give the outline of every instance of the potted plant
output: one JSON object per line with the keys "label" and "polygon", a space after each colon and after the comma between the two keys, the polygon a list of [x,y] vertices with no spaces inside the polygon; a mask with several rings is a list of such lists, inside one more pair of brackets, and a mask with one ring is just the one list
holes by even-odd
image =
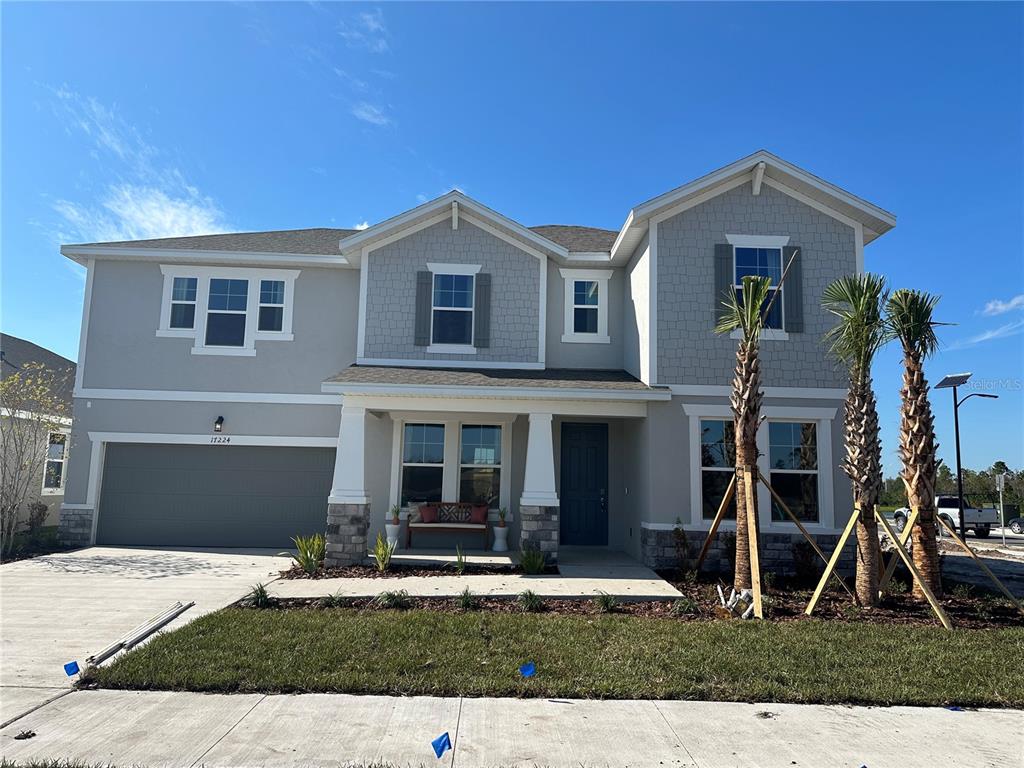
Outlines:
{"label": "potted plant", "polygon": [[498,521],[496,526],[493,530],[494,534],[494,538],[493,551],[498,552],[503,552],[508,551],[507,539],[508,531],[506,524],[507,509],[503,507],[498,510]]}
{"label": "potted plant", "polygon": [[401,526],[399,517],[401,509],[400,505],[396,503],[391,507],[389,515],[389,521],[385,524],[387,544],[393,548],[397,547]]}

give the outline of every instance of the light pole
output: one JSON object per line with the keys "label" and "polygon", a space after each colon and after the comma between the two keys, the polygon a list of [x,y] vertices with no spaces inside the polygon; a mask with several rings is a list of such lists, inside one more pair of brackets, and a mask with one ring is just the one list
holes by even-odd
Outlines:
{"label": "light pole", "polygon": [[964,511],[963,482],[961,464],[961,455],[958,410],[960,406],[968,399],[975,396],[992,399],[997,399],[998,395],[983,393],[972,393],[958,400],[958,387],[966,383],[973,374],[969,373],[946,375],[934,388],[952,388],[954,417],[956,465],[958,501],[958,520],[961,538],[966,539]]}

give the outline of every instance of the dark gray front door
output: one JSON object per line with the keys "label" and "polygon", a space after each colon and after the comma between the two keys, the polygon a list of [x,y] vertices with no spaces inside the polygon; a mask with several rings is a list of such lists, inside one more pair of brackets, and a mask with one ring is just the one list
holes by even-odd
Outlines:
{"label": "dark gray front door", "polygon": [[107,445],[100,495],[97,543],[110,545],[291,548],[291,537],[325,531],[327,503],[333,476],[334,450],[325,448],[111,444]]}
{"label": "dark gray front door", "polygon": [[607,424],[563,423],[561,432],[560,543],[564,545],[608,545],[607,481],[608,475],[608,431]]}

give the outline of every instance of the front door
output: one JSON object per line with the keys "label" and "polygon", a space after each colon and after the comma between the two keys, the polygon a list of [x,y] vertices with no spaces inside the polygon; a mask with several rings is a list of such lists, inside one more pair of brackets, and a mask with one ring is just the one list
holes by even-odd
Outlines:
{"label": "front door", "polygon": [[608,475],[608,424],[574,423],[563,423],[561,435],[560,545],[608,545],[607,479]]}

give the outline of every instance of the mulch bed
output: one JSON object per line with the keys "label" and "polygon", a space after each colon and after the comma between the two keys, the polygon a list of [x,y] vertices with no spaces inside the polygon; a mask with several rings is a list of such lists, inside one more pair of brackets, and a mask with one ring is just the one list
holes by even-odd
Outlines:
{"label": "mulch bed", "polygon": [[[420,565],[404,564],[392,564],[388,571],[382,573],[371,565],[363,564],[332,568],[322,568],[314,574],[309,574],[295,565],[281,572],[281,579],[307,579],[348,578],[389,579],[417,576],[425,577],[438,576],[453,576],[457,574],[453,563]],[[513,575],[524,573],[519,565],[466,564],[463,575]],[[559,575],[558,566],[547,566],[542,575]]]}

